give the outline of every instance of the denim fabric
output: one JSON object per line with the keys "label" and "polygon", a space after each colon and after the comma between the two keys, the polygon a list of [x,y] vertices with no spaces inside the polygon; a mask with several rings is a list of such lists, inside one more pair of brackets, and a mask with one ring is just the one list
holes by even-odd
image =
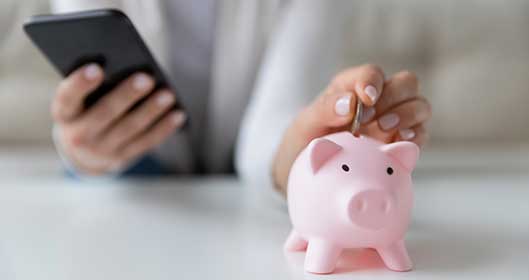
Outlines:
{"label": "denim fabric", "polygon": [[[132,165],[126,170],[120,174],[115,177],[117,178],[131,176],[160,176],[173,174],[174,172],[165,167],[150,155],[146,155]],[[81,179],[82,176],[80,176],[73,171],[69,169],[65,169],[65,173],[67,177],[74,179]]]}

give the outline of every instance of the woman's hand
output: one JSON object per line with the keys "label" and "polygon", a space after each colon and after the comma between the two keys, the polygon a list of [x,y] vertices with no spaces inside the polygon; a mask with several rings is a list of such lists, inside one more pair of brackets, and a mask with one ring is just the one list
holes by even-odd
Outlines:
{"label": "woman's hand", "polygon": [[387,143],[402,140],[412,141],[421,146],[428,140],[428,133],[423,124],[431,118],[431,108],[428,102],[418,91],[418,82],[415,75],[407,71],[398,72],[388,80],[385,80],[383,71],[379,67],[372,65],[364,65],[349,69],[340,73],[334,78],[321,95],[316,98],[312,103],[301,111],[285,133],[281,144],[276,154],[273,167],[273,176],[278,190],[285,195],[289,171],[298,154],[315,138],[338,131],[350,130],[355,111],[357,101],[363,102],[364,107],[360,133],[380,140]]}
{"label": "woman's hand", "polygon": [[[185,122],[185,114],[180,111],[168,113],[175,101],[175,97],[168,89],[162,89],[149,96],[155,85],[154,79],[145,73],[137,73],[126,79],[87,110],[83,109],[83,103],[86,97],[104,81],[103,69],[96,64],[89,64],[75,71],[60,83],[52,103],[51,111],[58,129],[56,136],[63,153],[75,166],[79,170],[88,174],[97,175],[113,171],[120,168],[159,144]],[[132,106],[147,96],[149,95],[143,103],[131,111]]]}

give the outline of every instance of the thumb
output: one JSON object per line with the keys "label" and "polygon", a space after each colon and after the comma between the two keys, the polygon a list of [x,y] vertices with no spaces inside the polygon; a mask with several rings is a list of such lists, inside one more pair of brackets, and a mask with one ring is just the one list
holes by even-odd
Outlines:
{"label": "thumb", "polygon": [[305,136],[312,138],[321,136],[349,124],[355,116],[355,110],[358,99],[356,95],[348,91],[341,92],[327,92],[322,94],[317,98],[300,114],[300,120],[298,121],[299,129],[304,132]]}

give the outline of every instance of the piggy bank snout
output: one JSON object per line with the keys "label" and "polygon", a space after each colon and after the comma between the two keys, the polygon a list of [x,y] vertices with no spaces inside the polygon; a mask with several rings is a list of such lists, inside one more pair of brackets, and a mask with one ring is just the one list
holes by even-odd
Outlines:
{"label": "piggy bank snout", "polygon": [[395,212],[395,201],[388,191],[382,190],[374,190],[370,189],[370,190],[361,191],[353,195],[349,201],[347,209],[349,218],[351,222],[360,227],[372,230],[377,230],[383,228],[391,220],[393,215]]}

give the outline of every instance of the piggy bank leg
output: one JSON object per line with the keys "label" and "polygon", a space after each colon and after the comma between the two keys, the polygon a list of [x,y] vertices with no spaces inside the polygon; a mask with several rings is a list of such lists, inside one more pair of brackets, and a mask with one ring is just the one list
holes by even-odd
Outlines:
{"label": "piggy bank leg", "polygon": [[409,257],[403,239],[389,246],[384,248],[376,248],[378,253],[387,267],[392,270],[397,271],[408,271],[412,269],[412,263]]}
{"label": "piggy bank leg", "polygon": [[305,259],[305,270],[312,273],[324,274],[333,272],[335,268],[337,262],[342,250],[342,248],[324,240],[315,239],[311,239],[308,243],[307,251]]}
{"label": "piggy bank leg", "polygon": [[306,249],[307,247],[308,242],[301,237],[296,231],[292,230],[284,245],[284,249],[288,251],[301,251]]}

